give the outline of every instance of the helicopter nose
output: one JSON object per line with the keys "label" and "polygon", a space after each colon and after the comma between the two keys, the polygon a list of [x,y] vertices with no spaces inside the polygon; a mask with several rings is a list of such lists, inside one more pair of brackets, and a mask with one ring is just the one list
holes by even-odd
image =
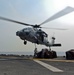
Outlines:
{"label": "helicopter nose", "polygon": [[17,30],[16,35],[19,36],[19,31],[18,32]]}
{"label": "helicopter nose", "polygon": [[23,36],[23,32],[17,31],[16,34],[18,36]]}

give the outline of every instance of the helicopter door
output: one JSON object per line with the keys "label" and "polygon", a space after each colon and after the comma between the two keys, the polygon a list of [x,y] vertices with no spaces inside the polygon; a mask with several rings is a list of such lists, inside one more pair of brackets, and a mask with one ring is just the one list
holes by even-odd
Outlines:
{"label": "helicopter door", "polygon": [[46,38],[47,38],[47,34],[44,32],[39,30],[37,33],[37,38],[43,42],[45,37]]}
{"label": "helicopter door", "polygon": [[42,32],[42,37],[41,35],[42,41],[42,42],[46,39],[47,39],[48,36],[47,35],[45,32]]}
{"label": "helicopter door", "polygon": [[43,35],[42,31],[40,30],[38,31],[37,32],[37,38],[42,41],[43,41],[44,36]]}

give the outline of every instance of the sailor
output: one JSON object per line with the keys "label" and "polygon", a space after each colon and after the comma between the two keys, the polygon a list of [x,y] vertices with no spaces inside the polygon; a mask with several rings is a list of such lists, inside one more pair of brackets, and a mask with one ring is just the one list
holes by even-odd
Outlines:
{"label": "sailor", "polygon": [[34,57],[37,57],[37,52],[38,54],[37,48],[35,48],[34,53]]}

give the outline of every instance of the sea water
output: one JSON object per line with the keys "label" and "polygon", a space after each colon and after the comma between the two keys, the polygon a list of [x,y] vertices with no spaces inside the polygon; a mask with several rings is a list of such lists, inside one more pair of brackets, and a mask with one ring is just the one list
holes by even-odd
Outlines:
{"label": "sea water", "polygon": [[[4,54],[9,55],[7,54],[11,55],[9,54],[18,55],[34,55],[34,52],[0,52],[0,54]],[[65,53],[66,52],[56,52],[57,54],[57,56],[66,56]]]}

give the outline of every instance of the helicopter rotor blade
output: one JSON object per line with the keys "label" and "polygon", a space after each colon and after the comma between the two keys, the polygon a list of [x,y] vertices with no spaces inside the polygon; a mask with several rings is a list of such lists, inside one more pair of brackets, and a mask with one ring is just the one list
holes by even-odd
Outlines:
{"label": "helicopter rotor blade", "polygon": [[46,29],[50,29],[61,30],[67,30],[69,29],[61,28],[53,28],[49,27],[51,28],[45,27],[40,27]]}
{"label": "helicopter rotor blade", "polygon": [[24,25],[29,26],[34,26],[26,23],[25,23],[13,20],[6,18],[0,16],[0,19],[3,20],[12,22]]}
{"label": "helicopter rotor blade", "polygon": [[55,14],[40,24],[38,25],[42,25],[48,22],[61,17],[67,14],[72,12],[73,10],[74,12],[74,8],[69,6],[64,9]]}

